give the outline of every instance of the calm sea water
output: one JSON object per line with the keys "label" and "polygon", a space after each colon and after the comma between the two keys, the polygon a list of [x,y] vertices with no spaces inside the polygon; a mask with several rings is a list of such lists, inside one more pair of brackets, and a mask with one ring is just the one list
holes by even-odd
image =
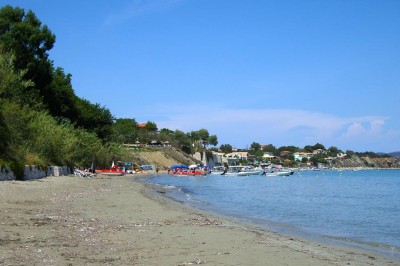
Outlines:
{"label": "calm sea water", "polygon": [[377,170],[343,171],[325,170],[323,171],[297,171],[293,176],[285,177],[267,177],[263,176],[231,177],[216,175],[193,177],[177,177],[170,175],[160,175],[143,181],[149,183],[158,184],[167,188],[167,195],[186,204],[202,209],[233,217],[240,220],[254,223],[273,231],[321,239],[329,239],[370,249],[379,249],[393,257],[399,258],[400,244],[400,170]]}

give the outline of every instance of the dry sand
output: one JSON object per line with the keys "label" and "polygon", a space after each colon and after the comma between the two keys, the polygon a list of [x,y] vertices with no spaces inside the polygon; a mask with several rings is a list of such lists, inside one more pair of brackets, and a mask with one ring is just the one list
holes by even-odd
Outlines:
{"label": "dry sand", "polygon": [[162,197],[149,196],[148,188],[143,184],[131,181],[133,176],[115,177],[98,176],[90,179],[73,176],[67,177],[51,177],[34,181],[0,181],[0,265],[193,265],[197,264],[214,265],[400,265],[398,261],[394,261],[362,250],[334,247],[296,238],[284,236],[246,225],[242,225],[188,208]]}

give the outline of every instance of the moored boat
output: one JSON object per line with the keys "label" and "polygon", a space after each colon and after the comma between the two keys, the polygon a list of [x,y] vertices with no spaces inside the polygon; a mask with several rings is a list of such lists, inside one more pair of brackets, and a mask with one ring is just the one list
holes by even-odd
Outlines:
{"label": "moored boat", "polygon": [[95,172],[97,174],[112,176],[121,176],[125,174],[125,170],[124,172],[118,165],[114,165],[114,162],[113,162],[110,169],[96,169]]}
{"label": "moored boat", "polygon": [[210,170],[210,174],[213,175],[223,175],[221,174],[225,173],[225,167],[221,166],[216,166],[214,167]]}
{"label": "moored boat", "polygon": [[173,165],[168,169],[168,173],[179,176],[190,176],[207,175],[207,171],[203,170],[198,167],[194,165],[189,167],[185,165]]}
{"label": "moored boat", "polygon": [[223,173],[220,175],[231,176],[245,176],[256,175],[260,175],[260,171],[256,170],[253,166],[229,166],[227,170]]}
{"label": "moored boat", "polygon": [[294,172],[292,171],[275,171],[277,172],[271,171],[273,172],[266,172],[261,175],[266,176],[289,176],[294,174]]}
{"label": "moored boat", "polygon": [[266,176],[289,176],[294,174],[294,171],[290,169],[285,169],[280,165],[275,165],[264,169],[261,175]]}

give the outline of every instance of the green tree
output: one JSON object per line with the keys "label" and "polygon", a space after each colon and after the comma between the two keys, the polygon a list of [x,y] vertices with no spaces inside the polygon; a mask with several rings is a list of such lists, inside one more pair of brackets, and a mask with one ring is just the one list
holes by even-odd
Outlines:
{"label": "green tree", "polygon": [[215,146],[217,146],[218,142],[218,139],[216,135],[211,135],[208,140],[209,144]]}
{"label": "green tree", "polygon": [[173,139],[174,133],[175,132],[171,130],[166,128],[162,128],[159,133],[159,137],[161,141],[167,141],[171,142]]}
{"label": "green tree", "polygon": [[38,106],[40,102],[38,94],[34,94],[34,91],[30,91],[27,89],[33,86],[33,82],[24,80],[23,77],[26,71],[22,70],[16,70],[12,62],[13,55],[2,53],[0,48],[0,99],[6,99],[19,104],[28,104],[31,106]]}
{"label": "green tree", "polygon": [[285,151],[289,151],[293,153],[298,151],[299,149],[298,147],[294,146],[282,146],[278,149],[280,152]]}
{"label": "green tree", "polygon": [[328,149],[328,156],[335,157],[340,153],[343,152],[337,148],[338,147],[332,146]]}
{"label": "green tree", "polygon": [[256,160],[261,161],[262,159],[262,157],[264,153],[262,150],[258,149],[256,150],[251,150],[250,149],[249,154],[254,155],[256,156]]}
{"label": "green tree", "polygon": [[220,146],[220,150],[224,153],[231,153],[233,148],[230,144],[223,144]]}
{"label": "green tree", "polygon": [[53,116],[60,117],[65,117],[74,122],[79,115],[79,111],[76,106],[77,96],[76,96],[71,84],[71,74],[65,74],[63,68],[56,68],[53,74],[52,82],[49,86],[50,89],[46,92],[48,98],[51,98],[51,101],[47,104],[50,112]]}
{"label": "green tree", "polygon": [[203,128],[199,130],[198,131],[198,135],[199,139],[202,143],[205,148],[209,143],[209,135],[210,137],[208,130]]}
{"label": "green tree", "polygon": [[188,135],[190,138],[193,144],[197,143],[200,140],[199,131],[192,131],[188,133]]}
{"label": "green tree", "polygon": [[8,142],[9,142],[11,137],[10,132],[4,118],[3,113],[3,106],[4,105],[0,104],[0,148],[0,159],[2,156],[4,160],[6,156],[7,158],[8,148]]}
{"label": "green tree", "polygon": [[319,143],[315,144],[313,147],[312,145],[313,150],[315,150],[320,149],[325,150],[325,149],[324,145],[323,145]]}
{"label": "green tree", "polygon": [[26,71],[24,74],[24,79],[33,81],[34,87],[30,87],[25,89],[33,89],[39,92],[47,105],[52,102],[52,94],[48,92],[52,78],[52,63],[48,58],[48,52],[53,46],[55,42],[55,36],[46,25],[42,25],[33,12],[29,10],[26,14],[22,8],[14,8],[8,5],[0,9],[0,46],[3,51],[15,55],[13,62],[16,69]]}
{"label": "green tree", "polygon": [[277,149],[276,148],[274,145],[270,144],[263,146],[263,151],[268,152],[270,152],[275,153]]}
{"label": "green tree", "polygon": [[179,130],[175,130],[174,134],[174,138],[173,145],[178,148],[187,153],[188,154],[192,154],[193,152],[193,148],[190,137],[186,134],[183,132]]}
{"label": "green tree", "polygon": [[327,155],[321,154],[317,154],[313,156],[310,159],[310,160],[314,165],[320,163],[326,164],[327,162],[326,158],[324,157]]}
{"label": "green tree", "polygon": [[123,118],[125,119],[117,119],[113,125],[113,127],[112,125],[113,133],[112,140],[113,140],[119,143],[133,143],[136,141],[137,137],[137,124],[135,120],[133,119],[127,118]]}
{"label": "green tree", "polygon": [[261,149],[261,145],[259,143],[255,142],[254,142],[250,145],[250,149],[253,150],[255,150],[256,151]]}
{"label": "green tree", "polygon": [[303,149],[305,152],[312,153],[314,150],[312,146],[308,145],[306,145]]}
{"label": "green tree", "polygon": [[158,127],[157,127],[156,123],[149,121],[146,124],[145,129],[150,133],[156,133],[158,131]]}
{"label": "green tree", "polygon": [[[19,105],[22,105],[28,101],[29,96],[24,94],[24,90],[33,84],[31,82],[23,80],[23,71],[15,71],[12,61],[12,57],[8,54],[2,54],[0,48],[0,158],[6,159],[12,157],[12,149],[14,153],[16,152],[15,145],[13,145],[20,133],[25,131],[25,127],[24,123],[20,125],[23,128],[14,128],[13,126],[19,122],[12,122],[12,117],[17,115],[19,111]],[[29,121],[29,118],[25,121]]]}
{"label": "green tree", "polygon": [[76,104],[78,112],[78,116],[75,121],[76,126],[84,128],[91,132],[96,133],[98,137],[104,140],[108,139],[112,133],[113,117],[108,108],[102,107],[98,104],[92,104],[87,100],[79,98],[76,98]]}
{"label": "green tree", "polygon": [[158,128],[156,124],[154,122],[148,121],[144,127],[143,128],[139,128],[138,133],[138,138],[141,143],[148,143],[153,140],[157,139],[157,134]]}

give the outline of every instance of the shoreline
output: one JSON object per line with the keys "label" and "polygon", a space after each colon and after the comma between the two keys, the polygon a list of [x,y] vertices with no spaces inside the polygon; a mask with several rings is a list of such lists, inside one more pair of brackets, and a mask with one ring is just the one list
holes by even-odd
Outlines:
{"label": "shoreline", "polygon": [[399,261],[384,257],[372,252],[352,248],[331,246],[295,237],[281,235],[257,227],[239,223],[174,202],[163,195],[151,195],[151,188],[135,179],[147,176],[139,175],[119,177],[98,176],[90,179],[73,176],[61,177],[50,177],[33,181],[0,181],[0,265],[97,265],[101,264],[114,265],[188,265],[197,264],[220,265],[400,265]]}
{"label": "shoreline", "polygon": [[258,230],[278,235],[285,238],[295,238],[304,241],[309,241],[315,244],[327,245],[336,248],[343,248],[356,249],[360,251],[371,252],[383,257],[400,262],[400,248],[396,248],[386,245],[378,243],[371,243],[359,242],[345,238],[342,238],[330,236],[318,235],[294,228],[289,229],[290,225],[269,221],[250,219],[243,217],[230,216],[229,214],[224,214],[214,210],[199,207],[195,204],[186,203],[183,201],[176,199],[168,194],[169,189],[164,188],[164,186],[160,184],[145,183],[145,181],[140,182],[145,185],[149,190],[143,195],[157,201],[162,201],[161,204],[166,204],[165,200],[170,201],[167,205],[170,207],[180,208],[186,210],[186,211],[197,212],[230,222],[238,227],[243,227],[251,231]]}

